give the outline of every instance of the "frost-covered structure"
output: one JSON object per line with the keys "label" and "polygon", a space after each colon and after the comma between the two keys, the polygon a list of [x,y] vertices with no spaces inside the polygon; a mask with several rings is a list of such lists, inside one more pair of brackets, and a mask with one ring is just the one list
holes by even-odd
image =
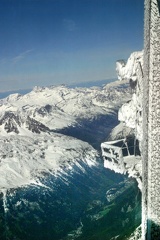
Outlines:
{"label": "frost-covered structure", "polygon": [[[102,155],[104,160],[104,167],[111,169],[118,173],[124,174],[128,173],[130,177],[133,177],[137,179],[139,186],[140,190],[142,186],[141,177],[142,173],[141,172],[141,157],[138,155],[136,155],[136,150],[137,150],[134,146],[134,139],[130,139],[129,145],[126,137],[125,139],[121,139],[112,141],[105,142],[101,144],[102,151]],[[131,141],[131,140],[132,140],[132,144]]]}
{"label": "frost-covered structure", "polygon": [[118,60],[116,63],[116,70],[118,77],[119,80],[129,80],[131,79],[136,82],[137,80],[137,63],[139,62],[143,63],[142,62],[143,51],[139,52],[133,52],[128,59],[126,63],[125,60]]}
{"label": "frost-covered structure", "polygon": [[119,71],[119,78],[123,78],[128,80],[130,84],[132,90],[134,90],[132,96],[131,100],[122,106],[119,111],[118,116],[119,121],[124,122],[126,126],[134,130],[136,138],[138,139],[140,143],[140,147],[141,147],[142,135],[142,93],[143,67],[143,51],[139,51],[141,52],[136,52],[132,53],[128,60],[126,64],[122,69],[123,69],[123,71]]}
{"label": "frost-covered structure", "polygon": [[[137,140],[139,141],[139,145],[142,157],[142,240],[160,240],[160,0],[145,0],[145,5],[144,34],[145,38],[144,45],[144,51],[143,56],[144,62],[143,64],[142,59],[135,57],[136,53],[132,54],[126,65],[122,60],[117,62],[116,70],[119,75],[119,80],[129,79],[133,91],[133,95],[131,101],[123,105],[119,111],[119,120],[125,123],[128,127],[133,129]],[[129,66],[132,66],[130,71]],[[117,131],[113,130],[116,134]]]}
{"label": "frost-covered structure", "polygon": [[[142,164],[139,147],[141,151],[142,141],[142,94],[143,64],[143,51],[139,51],[131,54],[127,62],[121,60],[117,61],[116,65],[116,69],[119,81],[128,81],[130,85],[130,89],[132,93],[130,100],[123,104],[119,110],[118,114],[118,118],[121,123],[112,131],[110,138],[111,142],[106,142],[101,144],[102,151],[102,155],[104,159],[104,166],[119,173],[125,174],[128,173],[129,177],[133,177],[137,179],[138,183],[140,189],[142,189]],[[124,145],[128,148],[126,153]],[[120,145],[121,141],[123,144]]]}

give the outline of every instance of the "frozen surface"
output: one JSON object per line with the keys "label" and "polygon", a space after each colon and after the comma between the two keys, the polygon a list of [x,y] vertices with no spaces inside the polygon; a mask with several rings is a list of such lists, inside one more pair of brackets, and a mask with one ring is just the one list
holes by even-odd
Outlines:
{"label": "frozen surface", "polygon": [[[134,134],[139,143],[140,151],[142,147],[142,91],[143,69],[143,51],[141,51],[132,53],[127,61],[121,60],[117,61],[116,66],[116,70],[118,75],[118,79],[122,81],[128,81],[130,85],[132,94],[132,98],[121,106],[118,112],[118,119],[121,123],[115,127],[112,131],[109,137],[110,140],[114,140],[126,137],[126,136]],[[123,159],[122,163],[117,161],[117,162],[110,161],[106,160],[104,162],[104,166],[110,169],[123,174],[128,173],[129,177],[133,177],[137,179],[140,190],[142,187],[141,177],[142,175],[142,164],[141,157],[133,156],[128,156]]]}
{"label": "frozen surface", "polygon": [[142,63],[143,59],[143,51],[136,51],[138,52],[133,52],[128,59],[126,63],[125,60],[118,60],[116,63],[116,69],[119,81],[120,80],[126,80],[133,79],[131,80],[136,81],[137,79],[137,63],[140,62]]}

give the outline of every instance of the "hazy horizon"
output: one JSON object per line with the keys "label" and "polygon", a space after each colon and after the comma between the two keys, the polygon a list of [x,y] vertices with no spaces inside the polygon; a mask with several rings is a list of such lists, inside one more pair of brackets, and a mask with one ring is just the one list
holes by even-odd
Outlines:
{"label": "hazy horizon", "polygon": [[115,64],[117,59],[127,59],[133,51],[143,50],[143,0],[83,0],[13,0],[0,0],[0,24],[1,28],[0,49],[0,87],[1,91],[10,91],[16,89],[27,89],[36,86],[44,86],[64,84],[69,84],[93,81],[97,81],[97,79],[109,79],[116,78]]}

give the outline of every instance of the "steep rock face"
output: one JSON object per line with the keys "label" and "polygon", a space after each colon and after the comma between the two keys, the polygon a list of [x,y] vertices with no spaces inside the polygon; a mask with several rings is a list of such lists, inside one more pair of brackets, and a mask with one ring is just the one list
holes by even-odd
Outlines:
{"label": "steep rock face", "polygon": [[26,128],[34,133],[38,133],[40,134],[42,132],[49,132],[49,128],[45,126],[45,125],[40,122],[36,121],[38,120],[33,119],[28,116],[27,115],[27,119],[25,123],[26,124]]}
{"label": "steep rock face", "polygon": [[20,127],[21,126],[21,122],[19,116],[18,117],[15,113],[7,111],[6,111],[2,117],[1,117],[0,121],[0,125],[4,125],[4,130],[8,133],[12,132],[19,133],[18,126]]}
{"label": "steep rock face", "polygon": [[30,131],[37,133],[46,132],[50,129],[43,124],[28,116],[26,117],[21,114],[17,112],[6,111],[1,117],[0,122],[0,126],[2,130],[3,128],[3,132],[9,133],[13,133],[20,134],[21,129],[25,128],[29,130]]}

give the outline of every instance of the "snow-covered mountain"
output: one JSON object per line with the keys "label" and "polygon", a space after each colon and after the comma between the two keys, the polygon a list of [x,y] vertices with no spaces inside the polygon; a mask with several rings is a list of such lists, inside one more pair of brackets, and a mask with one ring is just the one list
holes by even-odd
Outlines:
{"label": "snow-covered mountain", "polygon": [[[8,97],[4,99],[0,100],[0,124],[1,122],[0,133],[5,135],[5,132],[9,132],[7,125],[14,125],[16,129],[10,131],[15,131],[21,135],[21,131],[28,128],[28,122],[34,124],[32,125],[37,125],[39,121],[42,125],[37,128],[41,131],[47,131],[47,128],[52,129],[60,129],[71,125],[78,124],[77,119],[90,119],[100,114],[104,114],[109,113],[116,109],[120,107],[124,101],[124,99],[128,98],[129,92],[128,88],[124,88],[124,84],[118,82],[107,85],[101,89],[97,87],[89,88],[83,88],[71,89],[64,86],[44,88],[39,87],[35,87],[31,92],[27,94],[22,96],[18,94],[13,94]],[[36,120],[35,124],[32,122]]]}
{"label": "snow-covered mountain", "polygon": [[96,165],[96,158],[98,154],[96,150],[88,143],[57,132],[65,128],[73,127],[80,125],[82,120],[91,120],[101,115],[113,114],[126,101],[130,98],[130,91],[128,83],[119,81],[108,84],[102,88],[95,87],[89,88],[68,88],[64,86],[52,87],[36,87],[29,93],[25,95],[13,94],[6,98],[0,100],[0,161],[0,190],[5,191],[6,189],[15,188],[29,184],[41,184],[39,178],[48,172],[58,176],[67,169],[73,172],[73,164],[81,168],[77,160],[83,161],[89,166]]}

